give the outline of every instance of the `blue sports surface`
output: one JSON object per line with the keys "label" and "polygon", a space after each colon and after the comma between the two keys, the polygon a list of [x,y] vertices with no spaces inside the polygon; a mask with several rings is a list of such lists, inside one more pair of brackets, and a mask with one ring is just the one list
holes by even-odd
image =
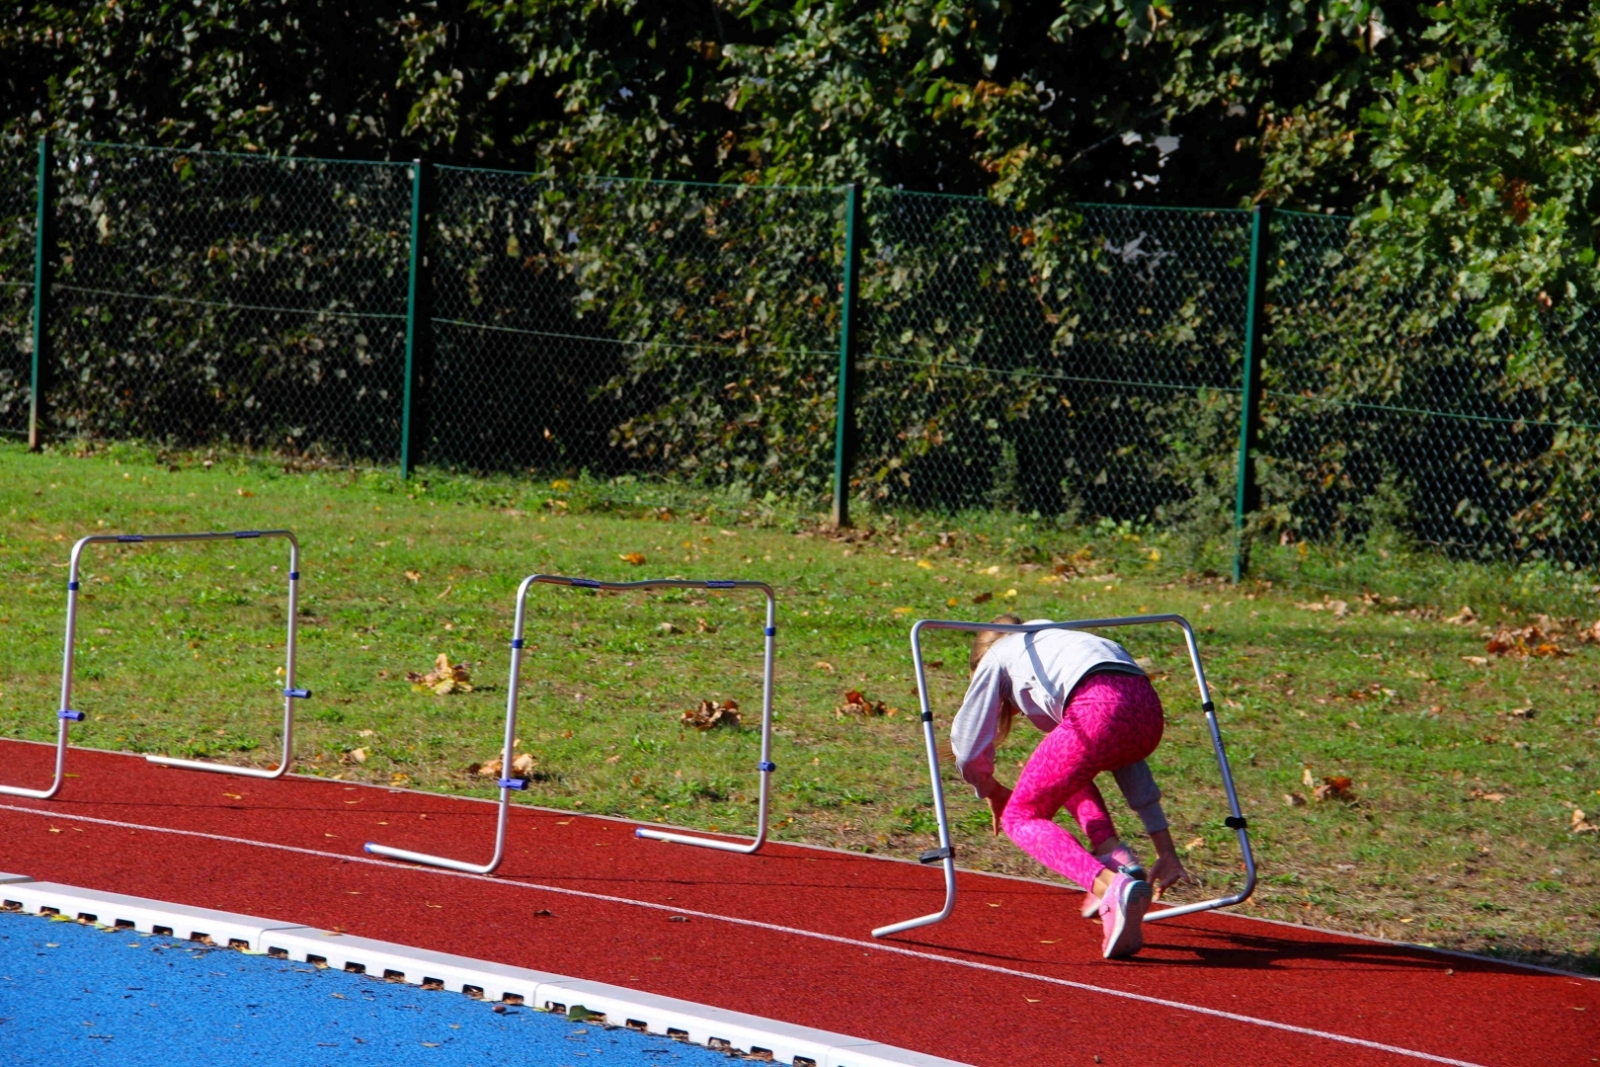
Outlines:
{"label": "blue sports surface", "polygon": [[105,1064],[174,1067],[243,1063],[286,1065],[437,1065],[441,1067],[705,1067],[727,1064],[725,1054],[623,1029],[611,1029],[517,1006],[495,1007],[453,992],[433,991],[238,951],[15,913],[0,913],[0,1065]]}

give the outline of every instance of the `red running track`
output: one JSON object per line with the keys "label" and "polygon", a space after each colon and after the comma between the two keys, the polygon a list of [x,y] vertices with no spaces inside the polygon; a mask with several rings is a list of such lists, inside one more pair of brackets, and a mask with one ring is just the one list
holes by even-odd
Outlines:
{"label": "red running track", "polygon": [[[368,839],[482,862],[492,849],[493,807],[478,801],[301,777],[264,781],[158,767],[128,755],[73,749],[62,793],[49,802],[0,796],[0,869],[52,881],[267,917],[615,984],[877,1040],[986,1067],[1100,1063],[1166,1067],[1467,1064],[1561,1067],[1600,1063],[1600,981],[1213,912],[1148,927],[1146,949],[1132,961],[1106,962],[1098,958],[1098,925],[1077,918],[1080,895],[1046,883],[962,873],[956,914],[945,923],[880,943],[868,931],[877,925],[938,909],[943,894],[937,869],[850,853],[775,844],[749,857],[637,839],[630,823],[524,807],[514,810],[504,866],[490,878],[386,862],[361,852]],[[0,741],[6,784],[47,784],[52,747]]]}

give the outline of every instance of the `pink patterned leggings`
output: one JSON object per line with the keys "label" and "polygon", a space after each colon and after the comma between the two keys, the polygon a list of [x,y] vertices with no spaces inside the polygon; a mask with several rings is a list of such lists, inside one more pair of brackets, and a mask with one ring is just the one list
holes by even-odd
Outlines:
{"label": "pink patterned leggings", "polygon": [[1085,677],[1070,694],[1061,724],[1047,735],[1027,761],[1003,814],[1001,827],[1015,844],[1047,867],[1089,889],[1105,865],[1053,819],[1063,807],[1073,814],[1094,849],[1116,833],[1103,797],[1094,783],[1095,775],[1143,760],[1155,750],[1163,734],[1164,718],[1160,700],[1148,678],[1130,673],[1102,672]]}

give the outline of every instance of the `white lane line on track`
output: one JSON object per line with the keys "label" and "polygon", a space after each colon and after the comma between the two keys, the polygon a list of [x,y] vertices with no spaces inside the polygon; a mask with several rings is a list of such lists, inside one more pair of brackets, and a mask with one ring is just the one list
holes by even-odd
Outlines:
{"label": "white lane line on track", "polygon": [[407,870],[550,893],[671,913],[859,948],[1029,980],[1077,990],[1349,1045],[1454,1067],[1485,1067],[1476,1063],[1369,1040],[1153,996],[1114,989],[905,947],[885,942],[863,940],[755,920],[682,908],[607,894],[447,870],[203,832],[62,813],[11,804],[0,804],[0,809],[46,818],[175,835],[394,869]]}

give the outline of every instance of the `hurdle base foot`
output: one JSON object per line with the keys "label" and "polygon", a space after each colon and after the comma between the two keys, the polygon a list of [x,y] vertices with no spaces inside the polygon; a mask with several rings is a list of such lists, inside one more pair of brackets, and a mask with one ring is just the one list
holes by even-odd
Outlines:
{"label": "hurdle base foot", "polygon": [[473,864],[444,857],[396,848],[375,843],[369,842],[364,845],[364,849],[367,853],[390,859],[422,865],[439,867],[465,873],[480,874],[491,874],[499,864],[498,859],[486,864]]}
{"label": "hurdle base foot", "polygon": [[287,763],[280,763],[276,769],[271,769],[245,767],[165,756],[146,755],[147,762],[163,766],[264,779],[275,779],[280,777],[287,771]]}
{"label": "hurdle base foot", "polygon": [[761,848],[764,842],[761,838],[748,842],[733,842],[644,828],[636,828],[635,835],[642,838],[701,847],[739,854],[752,854]]}

